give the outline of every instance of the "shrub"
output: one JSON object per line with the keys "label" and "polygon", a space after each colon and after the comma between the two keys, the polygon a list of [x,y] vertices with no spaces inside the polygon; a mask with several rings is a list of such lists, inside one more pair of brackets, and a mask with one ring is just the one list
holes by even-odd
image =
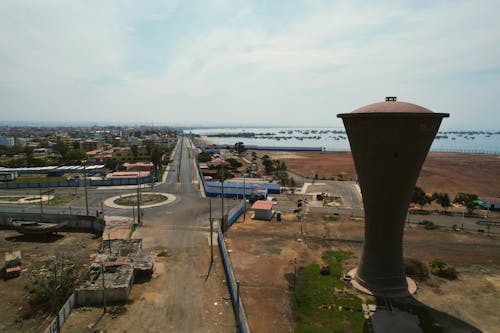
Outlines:
{"label": "shrub", "polygon": [[439,259],[433,259],[429,264],[430,269],[432,274],[437,276],[451,280],[454,280],[458,278],[458,274],[455,268],[452,266],[447,265],[443,260]]}
{"label": "shrub", "polygon": [[424,224],[424,228],[427,230],[433,230],[438,228],[438,226],[433,223],[434,222],[428,220],[424,220],[423,222]]}
{"label": "shrub", "polygon": [[421,281],[426,280],[429,276],[429,271],[426,265],[422,262],[418,260],[410,258],[404,258],[404,264],[405,274],[413,278]]}

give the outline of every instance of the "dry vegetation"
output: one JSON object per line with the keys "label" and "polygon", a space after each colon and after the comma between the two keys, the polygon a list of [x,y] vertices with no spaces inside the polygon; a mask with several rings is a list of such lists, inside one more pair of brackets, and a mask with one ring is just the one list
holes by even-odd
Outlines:
{"label": "dry vegetation", "polygon": [[[227,234],[228,246],[232,250],[231,257],[237,277],[241,282],[241,292],[252,331],[260,332],[292,332],[296,329],[291,298],[290,276],[293,272],[294,257],[298,259],[299,266],[306,267],[312,263],[321,263],[324,252],[329,250],[352,252],[352,257],[346,260],[343,265],[344,273],[357,265],[362,247],[364,224],[360,221],[352,221],[343,216],[337,221],[325,220],[321,214],[309,214],[305,225],[306,235],[305,242],[298,242],[299,234],[299,226],[292,214],[285,214],[282,223],[273,222],[249,221],[235,224]],[[500,245],[497,238],[454,232],[447,230],[427,230],[422,226],[413,226],[405,231],[404,248],[404,255],[427,265],[433,259],[438,258],[455,267],[458,273],[458,280],[449,280],[432,275],[424,281],[418,282],[417,300],[434,309],[445,313],[457,319],[458,325],[462,321],[484,331],[494,331],[498,325],[497,310],[499,306]]]}
{"label": "dry vegetation", "polygon": [[[500,168],[500,156],[490,155],[480,155],[453,153],[430,153],[423,166],[417,185],[423,188],[427,193],[440,192],[448,192],[452,198],[458,192],[475,193],[482,197],[495,197],[500,196],[500,177],[498,177]],[[329,179],[338,175],[343,175],[346,179],[355,178],[355,170],[351,153],[339,153],[327,152],[323,153],[305,152],[300,152],[295,154],[277,155],[272,156],[279,159],[286,159],[286,164],[290,170],[307,177],[313,178],[317,173],[320,179],[324,178]]]}

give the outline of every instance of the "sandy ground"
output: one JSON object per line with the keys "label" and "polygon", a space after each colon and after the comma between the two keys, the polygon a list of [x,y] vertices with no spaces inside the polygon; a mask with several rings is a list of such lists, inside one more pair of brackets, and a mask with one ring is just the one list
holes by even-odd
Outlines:
{"label": "sandy ground", "polygon": [[[94,332],[98,331],[113,332],[184,332],[186,328],[172,327],[167,324],[166,319],[179,308],[179,301],[174,292],[171,279],[177,271],[187,268],[192,269],[195,265],[205,272],[208,267],[205,261],[201,262],[196,258],[185,258],[184,254],[162,247],[152,249],[154,253],[168,253],[167,256],[156,256],[154,272],[152,279],[141,283],[135,283],[129,296],[129,301],[125,304],[117,304],[109,306],[105,315],[101,317],[103,308],[95,307],[76,308],[64,325],[64,332]],[[204,287],[203,304],[196,305],[205,308],[204,323],[197,323],[201,326],[205,326],[204,332],[232,332],[235,327],[229,293],[223,277],[224,273],[220,258],[216,249],[214,259],[214,265],[210,276],[207,280],[199,273],[198,283]],[[186,284],[181,291],[188,298],[196,288],[191,289]],[[185,323],[186,327],[191,323]]]}
{"label": "sandy ground", "polygon": [[8,280],[0,280],[0,331],[3,332],[19,332],[40,331],[48,326],[53,317],[47,313],[39,312],[32,313],[32,310],[28,302],[28,292],[23,288],[28,282],[28,274],[30,270],[41,262],[53,255],[58,251],[78,251],[82,256],[90,259],[91,254],[96,253],[100,243],[98,238],[91,234],[85,233],[77,233],[59,232],[57,236],[53,236],[44,240],[36,241],[20,234],[13,230],[0,230],[0,253],[3,257],[4,252],[18,250],[22,251],[22,266],[23,270],[20,277],[15,278]]}
{"label": "sandy ground", "polygon": [[[227,234],[228,246],[232,251],[231,256],[237,277],[241,282],[241,292],[251,329],[255,332],[294,332],[294,323],[290,303],[289,277],[293,270],[293,262],[296,257],[301,267],[320,260],[321,252],[331,249],[340,249],[353,252],[353,257],[347,261],[344,267],[346,271],[356,266],[361,252],[364,226],[363,221],[353,221],[344,216],[339,222],[325,222],[320,214],[308,214],[306,218],[306,242],[298,242],[299,234],[299,224],[295,222],[293,215],[285,215],[283,223],[248,220],[234,225]],[[499,307],[500,243],[496,238],[437,230],[430,231],[416,226],[406,229],[404,243],[404,256],[427,262],[435,258],[440,258],[456,267],[459,273],[459,280],[449,281],[434,276],[425,282],[419,282],[416,299],[436,310],[441,311],[486,332],[494,332],[500,324],[497,311]],[[323,240],[323,236],[333,240]]]}
{"label": "sandy ground", "polygon": [[[491,197],[500,196],[500,179],[499,175],[500,165],[500,156],[451,153],[430,153],[423,166],[417,185],[422,187],[427,193],[440,192],[448,192],[452,198],[458,192],[474,193],[484,197]],[[304,176],[313,178],[317,173],[320,179],[324,178],[329,179],[341,174],[348,179],[355,177],[355,169],[351,153],[315,152],[299,152],[295,153],[278,154],[272,153],[268,154],[274,158],[284,160],[290,170]]]}

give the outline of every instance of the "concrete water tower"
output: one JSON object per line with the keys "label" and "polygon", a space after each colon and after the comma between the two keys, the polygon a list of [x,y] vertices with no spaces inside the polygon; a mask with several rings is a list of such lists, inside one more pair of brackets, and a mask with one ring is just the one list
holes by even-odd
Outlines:
{"label": "concrete water tower", "polygon": [[358,267],[349,273],[353,278],[352,284],[359,290],[377,296],[394,297],[405,296],[415,292],[416,286],[414,282],[405,276],[403,264],[403,234],[405,219],[411,198],[420,170],[441,123],[441,119],[450,115],[443,113],[435,113],[418,105],[397,101],[396,97],[387,97],[385,102],[374,103],[360,108],[352,112],[338,115],[343,120],[349,140],[362,194],[365,214],[365,236],[362,256]]}

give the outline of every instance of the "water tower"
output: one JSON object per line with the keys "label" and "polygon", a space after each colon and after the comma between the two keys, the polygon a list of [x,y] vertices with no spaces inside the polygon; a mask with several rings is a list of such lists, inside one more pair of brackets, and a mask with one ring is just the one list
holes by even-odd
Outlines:
{"label": "water tower", "polygon": [[365,236],[362,255],[358,267],[349,273],[353,278],[352,284],[358,289],[375,296],[396,297],[408,295],[416,290],[415,282],[405,276],[403,264],[403,234],[405,219],[413,191],[421,168],[443,118],[450,115],[443,113],[435,113],[418,105],[397,101],[396,97],[386,97],[386,101],[368,105],[348,113],[337,115],[343,120],[349,140],[362,194],[365,214]]}

